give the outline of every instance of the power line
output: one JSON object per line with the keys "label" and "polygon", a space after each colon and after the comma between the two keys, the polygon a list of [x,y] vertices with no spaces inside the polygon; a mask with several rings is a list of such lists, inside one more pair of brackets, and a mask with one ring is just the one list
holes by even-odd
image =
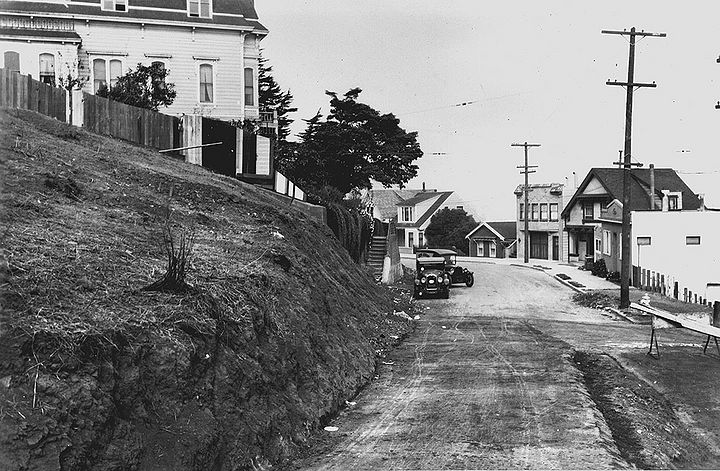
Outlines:
{"label": "power line", "polygon": [[475,104],[493,101],[511,97],[518,96],[527,92],[519,92],[517,93],[489,98],[485,99],[477,99],[439,107],[431,108],[408,112],[397,114],[395,116],[405,116],[415,114],[446,109],[450,109],[455,108],[469,106]]}

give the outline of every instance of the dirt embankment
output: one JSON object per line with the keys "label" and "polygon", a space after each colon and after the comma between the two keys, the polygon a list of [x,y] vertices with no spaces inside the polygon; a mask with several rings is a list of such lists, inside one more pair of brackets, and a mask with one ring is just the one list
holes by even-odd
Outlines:
{"label": "dirt embankment", "polygon": [[[324,416],[331,415],[373,375],[377,354],[410,329],[408,322],[391,314],[402,302],[374,283],[369,274],[353,263],[326,227],[266,200],[261,190],[131,145],[87,133],[31,113],[0,111],[0,136],[2,252],[0,330],[0,469],[245,469],[286,460]],[[187,281],[194,287],[181,294],[143,291],[166,272],[162,233],[168,221],[176,242],[182,234],[194,235],[194,254]]]}
{"label": "dirt embankment", "polygon": [[681,469],[704,468],[710,463],[717,462],[711,451],[688,427],[678,415],[672,403],[647,383],[625,369],[613,357],[603,354],[576,351],[574,355],[575,364],[583,374],[586,387],[609,427],[616,445],[624,459],[641,469]]}

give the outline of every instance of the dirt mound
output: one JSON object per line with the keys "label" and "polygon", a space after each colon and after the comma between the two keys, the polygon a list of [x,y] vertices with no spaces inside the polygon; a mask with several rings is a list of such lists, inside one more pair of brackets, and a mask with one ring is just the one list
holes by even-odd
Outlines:
{"label": "dirt mound", "polygon": [[[87,133],[32,113],[0,111],[2,239],[0,334],[0,469],[245,469],[286,460],[311,431],[373,376],[377,355],[411,327],[392,311],[406,309],[405,300],[376,285],[369,273],[352,262],[328,228],[268,199],[262,190],[135,146]],[[163,243],[165,229],[174,237],[191,234],[194,244],[186,281],[192,288],[179,293],[143,290],[164,276],[168,262]]]}
{"label": "dirt mound", "polygon": [[613,358],[607,355],[587,352],[575,352],[574,359],[576,366],[582,371],[589,393],[603,415],[611,431],[614,440],[623,458],[641,469],[692,469],[705,467],[711,454],[707,447],[693,434],[679,418],[672,405],[665,397],[646,383],[624,368]]}

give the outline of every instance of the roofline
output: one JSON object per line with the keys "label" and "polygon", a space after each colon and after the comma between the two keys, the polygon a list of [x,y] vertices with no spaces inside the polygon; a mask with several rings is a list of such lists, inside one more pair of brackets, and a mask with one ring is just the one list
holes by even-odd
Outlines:
{"label": "roofline", "polygon": [[[592,167],[589,171],[585,178],[578,187],[573,195],[565,206],[559,217],[564,217],[568,214],[570,209],[575,203],[579,196],[579,193],[585,189],[591,180],[591,177],[596,176],[597,167]],[[615,195],[612,194],[602,180],[603,179],[598,178],[598,180],[609,196],[615,199]]]}
{"label": "roofline", "polygon": [[486,227],[503,241],[507,239],[499,233],[486,222],[481,222],[476,228],[467,235],[466,235],[465,239],[469,239],[472,234],[478,230],[483,226],[487,226]]}
{"label": "roofline", "polygon": [[[261,35],[265,35],[269,34],[269,30],[262,28],[257,28],[253,26],[223,25],[208,23],[198,23],[187,21],[164,20],[152,19],[116,17],[76,14],[68,13],[68,14],[33,12],[6,11],[1,13],[4,15],[23,16],[45,17],[53,19],[59,19],[94,21],[115,22],[133,24],[147,24],[165,26],[170,26],[189,27],[197,29],[212,29],[245,32],[252,32]],[[247,21],[257,21],[259,20],[244,18]],[[228,16],[223,13],[218,16]]]}

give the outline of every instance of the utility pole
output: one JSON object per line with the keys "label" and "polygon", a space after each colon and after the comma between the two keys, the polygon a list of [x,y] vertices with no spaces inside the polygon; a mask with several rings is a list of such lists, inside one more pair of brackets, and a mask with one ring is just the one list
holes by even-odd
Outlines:
{"label": "utility pole", "polygon": [[529,190],[528,175],[537,171],[531,170],[539,166],[532,166],[528,165],[528,147],[540,147],[540,144],[529,144],[527,141],[521,144],[517,143],[510,144],[513,147],[524,147],[524,165],[515,167],[517,168],[524,169],[520,173],[525,175],[524,194],[524,263],[529,263],[529,231],[528,218],[529,213],[528,194]]}
{"label": "utility pole", "polygon": [[616,31],[602,30],[602,34],[629,36],[629,51],[628,74],[627,82],[607,81],[606,85],[626,86],[626,114],[625,127],[623,186],[622,236],[621,290],[620,309],[628,308],[630,304],[629,295],[630,271],[632,266],[631,259],[632,254],[631,247],[630,220],[630,192],[631,180],[630,173],[632,165],[631,142],[633,94],[635,88],[648,87],[656,87],[656,83],[634,83],[634,70],[636,37],[666,37],[666,33],[637,32],[635,26],[629,31]]}

